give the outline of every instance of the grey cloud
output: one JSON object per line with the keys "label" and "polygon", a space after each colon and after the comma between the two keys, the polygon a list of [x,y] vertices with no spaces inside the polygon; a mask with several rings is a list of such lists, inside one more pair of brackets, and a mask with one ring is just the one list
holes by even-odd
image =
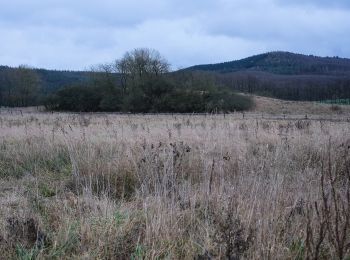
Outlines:
{"label": "grey cloud", "polygon": [[134,26],[147,20],[158,19],[174,19],[181,18],[185,16],[192,16],[204,10],[207,10],[214,6],[214,1],[205,0],[201,1],[198,0],[188,3],[184,1],[166,0],[145,0],[141,1],[137,0],[120,1],[104,0],[99,1],[91,0],[83,0],[69,1],[65,0],[57,1],[41,1],[35,0],[31,1],[15,0],[3,4],[0,12],[1,22],[7,22],[8,26],[20,23],[24,26],[28,25],[41,25],[45,24],[57,26],[74,26]]}
{"label": "grey cloud", "polygon": [[99,1],[87,0],[70,1],[66,0],[30,0],[12,0],[1,4],[0,15],[0,33],[2,37],[0,44],[0,64],[17,65],[23,63],[40,67],[64,69],[81,69],[100,62],[107,62],[119,57],[126,51],[138,47],[149,47],[158,49],[172,63],[174,68],[196,64],[226,61],[240,58],[266,51],[283,50],[319,55],[327,55],[350,56],[350,42],[348,34],[350,27],[350,10],[346,8],[326,8],[326,2],[317,4],[315,0],[313,6],[288,1],[272,0],[201,0],[190,1],[160,0],[137,0],[121,1],[103,0]]}
{"label": "grey cloud", "polygon": [[278,7],[272,5],[267,7],[263,12],[261,8],[251,9],[244,9],[236,10],[235,15],[230,16],[229,11],[221,16],[217,16],[209,21],[204,17],[202,18],[209,33],[243,37],[254,39],[269,39],[274,38],[277,40],[301,40],[307,38],[312,38],[316,39],[337,36],[347,37],[347,33],[350,29],[350,11],[328,10],[317,10],[307,11],[296,8],[291,8],[287,9]]}

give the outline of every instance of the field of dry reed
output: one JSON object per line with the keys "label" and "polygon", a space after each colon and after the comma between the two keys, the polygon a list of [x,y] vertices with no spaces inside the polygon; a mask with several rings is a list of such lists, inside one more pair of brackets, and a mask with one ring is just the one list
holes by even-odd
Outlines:
{"label": "field of dry reed", "polygon": [[44,113],[3,111],[0,116],[0,258],[37,259],[350,259],[350,122],[345,115],[324,120],[317,117],[280,117],[254,114],[212,115],[140,115]]}

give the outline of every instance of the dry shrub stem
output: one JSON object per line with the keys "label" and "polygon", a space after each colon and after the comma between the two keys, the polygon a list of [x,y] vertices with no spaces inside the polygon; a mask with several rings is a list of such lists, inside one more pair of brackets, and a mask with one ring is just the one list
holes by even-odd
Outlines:
{"label": "dry shrub stem", "polygon": [[[321,187],[322,202],[320,207],[317,201],[314,203],[314,207],[309,206],[307,212],[306,246],[307,250],[306,259],[319,259],[322,245],[323,246],[326,236],[328,235],[329,244],[338,259],[344,259],[350,249],[350,240],[348,232],[350,228],[350,177],[349,164],[347,161],[346,163],[344,172],[338,172],[332,169],[331,142],[331,137],[329,141],[327,153],[327,168],[325,169],[322,163],[321,181],[320,179]],[[312,210],[316,212],[318,230],[313,230],[311,223]],[[341,186],[339,186],[339,182],[343,182]],[[345,193],[342,189],[346,189]]]}

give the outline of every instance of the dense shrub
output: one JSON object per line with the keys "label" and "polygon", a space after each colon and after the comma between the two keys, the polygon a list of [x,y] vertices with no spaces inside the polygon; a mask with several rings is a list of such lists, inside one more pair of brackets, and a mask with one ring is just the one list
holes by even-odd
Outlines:
{"label": "dense shrub", "polygon": [[48,110],[72,111],[83,112],[106,111],[117,111],[139,113],[156,112],[177,113],[190,113],[195,112],[199,113],[208,112],[224,112],[237,111],[249,109],[252,105],[252,100],[247,96],[240,95],[227,90],[223,90],[213,87],[209,90],[199,90],[180,86],[176,88],[170,80],[164,79],[155,79],[133,86],[127,93],[123,95],[120,88],[116,87],[107,91],[103,87],[97,86],[73,86],[62,89],[55,94],[48,97],[45,103]]}
{"label": "dense shrub", "polygon": [[54,96],[50,96],[46,101],[46,108],[51,109],[67,111],[74,111],[85,112],[96,111],[100,110],[99,106],[102,99],[102,96],[98,88],[81,86],[69,86],[71,87],[64,88],[58,91]]}

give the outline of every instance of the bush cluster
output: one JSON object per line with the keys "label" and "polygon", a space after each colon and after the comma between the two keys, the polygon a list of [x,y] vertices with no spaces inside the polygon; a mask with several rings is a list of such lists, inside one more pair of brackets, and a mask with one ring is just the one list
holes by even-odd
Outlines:
{"label": "bush cluster", "polygon": [[217,85],[214,79],[205,74],[192,72],[176,73],[169,73],[169,64],[164,60],[156,50],[142,49],[137,49],[133,51],[126,53],[123,58],[112,64],[103,64],[91,72],[89,81],[80,85],[68,86],[58,91],[46,99],[46,107],[51,110],[86,112],[106,111],[121,112],[146,113],[151,112],[155,113],[162,112],[170,113],[177,112],[181,113],[226,112],[249,109],[252,105],[252,100],[248,97],[236,94],[229,90]]}

